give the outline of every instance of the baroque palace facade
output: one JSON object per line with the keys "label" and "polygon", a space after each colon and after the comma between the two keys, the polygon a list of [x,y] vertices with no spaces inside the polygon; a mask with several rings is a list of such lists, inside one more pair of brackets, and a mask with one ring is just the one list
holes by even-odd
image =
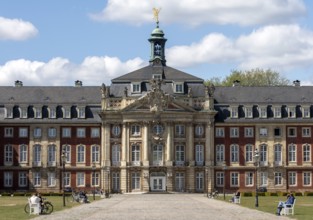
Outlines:
{"label": "baroque palace facade", "polygon": [[[294,86],[260,87],[242,87],[238,81],[231,87],[206,87],[201,79],[173,68],[166,65],[165,52],[166,39],[157,21],[157,26],[150,35],[151,54],[148,66],[113,79],[110,86],[83,86],[81,81],[76,81],[73,87],[24,86],[21,81],[16,81],[14,86],[0,86],[0,190],[6,192],[22,190],[35,190],[45,192],[61,192],[63,187],[68,187],[90,191],[94,188],[100,188],[114,192],[146,192],[150,191],[207,192],[215,188],[232,192],[238,189],[242,191],[254,191],[256,186],[265,187],[270,191],[312,191],[312,150],[313,106],[312,86],[302,87],[297,80]],[[259,152],[260,158],[257,168],[253,160],[256,148]],[[66,158],[63,165],[62,154]]]}

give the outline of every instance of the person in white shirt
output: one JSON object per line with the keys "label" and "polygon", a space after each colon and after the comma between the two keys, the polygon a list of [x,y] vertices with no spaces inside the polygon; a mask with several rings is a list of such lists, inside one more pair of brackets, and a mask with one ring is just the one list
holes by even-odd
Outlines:
{"label": "person in white shirt", "polygon": [[30,198],[30,202],[33,204],[39,204],[39,214],[41,212],[41,208],[40,199],[37,195],[36,193],[33,193],[31,197]]}

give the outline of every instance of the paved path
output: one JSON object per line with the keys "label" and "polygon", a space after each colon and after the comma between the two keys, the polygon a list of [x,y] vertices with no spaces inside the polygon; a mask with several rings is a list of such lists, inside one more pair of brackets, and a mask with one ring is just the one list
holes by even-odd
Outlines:
{"label": "paved path", "polygon": [[[272,214],[266,213],[251,209],[245,208],[239,205],[207,198],[202,194],[125,194],[123,195],[115,195],[109,199],[104,199],[87,204],[83,204],[79,206],[59,212],[54,212],[50,215],[45,215],[35,218],[35,220],[47,219],[56,220],[78,220],[82,219],[87,220],[99,220],[103,219],[108,220],[201,220],[205,219],[224,220],[273,220],[278,219],[285,220],[289,218]],[[273,207],[273,212],[275,211],[275,207]]]}

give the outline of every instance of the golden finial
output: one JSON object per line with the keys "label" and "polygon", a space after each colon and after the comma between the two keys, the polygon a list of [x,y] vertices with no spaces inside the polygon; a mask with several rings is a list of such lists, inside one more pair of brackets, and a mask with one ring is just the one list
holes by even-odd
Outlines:
{"label": "golden finial", "polygon": [[154,18],[158,24],[159,22],[159,17],[158,16],[161,9],[162,8],[156,9],[158,8],[153,8],[153,12]]}

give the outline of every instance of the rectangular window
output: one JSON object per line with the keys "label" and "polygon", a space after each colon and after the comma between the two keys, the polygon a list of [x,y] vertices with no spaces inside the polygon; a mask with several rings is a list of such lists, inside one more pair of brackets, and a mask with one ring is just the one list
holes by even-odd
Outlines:
{"label": "rectangular window", "polygon": [[267,107],[259,107],[259,117],[262,118],[267,118]]}
{"label": "rectangular window", "polygon": [[71,161],[71,146],[69,145],[63,145],[63,147],[62,148],[65,153],[66,157],[66,163],[70,163]]}
{"label": "rectangular window", "polygon": [[13,146],[11,145],[5,145],[4,148],[4,159],[5,165],[13,165]]}
{"label": "rectangular window", "polygon": [[131,135],[134,136],[140,136],[141,131],[140,133],[140,127],[141,129],[140,125],[132,125],[131,128]]}
{"label": "rectangular window", "polygon": [[282,164],[282,145],[278,144],[275,144],[274,147],[274,164],[277,166],[281,166]]}
{"label": "rectangular window", "polygon": [[140,188],[140,173],[138,172],[133,172],[131,178],[132,178],[131,181],[132,184],[131,185],[133,190],[139,190]]}
{"label": "rectangular window", "polygon": [[48,187],[52,187],[56,186],[56,183],[55,172],[49,172],[47,173],[48,175]]}
{"label": "rectangular window", "polygon": [[183,192],[185,189],[185,177],[184,173],[180,172],[176,172],[175,179],[175,190],[179,192]]}
{"label": "rectangular window", "polygon": [[71,128],[62,128],[62,137],[71,137]]}
{"label": "rectangular window", "polygon": [[195,146],[196,154],[196,165],[199,166],[203,166],[204,160],[204,146],[202,145],[197,145]]}
{"label": "rectangular window", "polygon": [[20,129],[19,127],[19,137],[28,137],[28,128],[21,127]]}
{"label": "rectangular window", "polygon": [[239,128],[237,127],[231,127],[230,130],[230,137],[239,137]]}
{"label": "rectangular window", "polygon": [[230,117],[233,118],[238,118],[238,107],[230,107]]}
{"label": "rectangular window", "polygon": [[91,137],[93,138],[100,137],[100,129],[98,128],[91,128]]}
{"label": "rectangular window", "polygon": [[307,127],[303,127],[302,130],[302,137],[311,137],[311,128]]}
{"label": "rectangular window", "polygon": [[42,132],[41,128],[37,127],[38,128],[34,128],[34,135],[33,133],[34,137],[35,138],[40,138],[42,134]]}
{"label": "rectangular window", "polygon": [[27,178],[27,173],[25,172],[19,172],[19,181],[18,183],[19,187],[26,187],[28,185],[27,182],[28,176]]}
{"label": "rectangular window", "polygon": [[292,186],[296,186],[297,184],[297,180],[296,182],[297,178],[297,173],[295,172],[288,172],[289,185]]}
{"label": "rectangular window", "polygon": [[162,79],[162,75],[160,74],[153,74],[153,79],[161,80]]}
{"label": "rectangular window", "polygon": [[112,188],[113,192],[120,192],[120,173],[116,172],[113,172],[112,175]]}
{"label": "rectangular window", "polygon": [[85,107],[77,107],[78,114],[78,118],[85,118]]}
{"label": "rectangular window", "polygon": [[196,191],[203,191],[204,187],[204,177],[203,172],[197,172],[196,175]]}
{"label": "rectangular window", "polygon": [[274,107],[273,112],[274,110],[274,118],[281,118],[281,107]]}
{"label": "rectangular window", "polygon": [[34,109],[34,113],[35,113],[34,117],[38,119],[42,118],[42,108],[38,107],[35,107]]}
{"label": "rectangular window", "polygon": [[245,175],[245,185],[248,186],[253,186],[253,172],[246,172]]}
{"label": "rectangular window", "polygon": [[296,116],[296,108],[294,107],[288,107],[288,117],[291,118],[295,118]]}
{"label": "rectangular window", "polygon": [[23,144],[19,146],[19,162],[22,163],[27,163],[28,161],[28,146]]}
{"label": "rectangular window", "polygon": [[175,83],[175,93],[183,93],[184,92],[183,88],[183,84],[181,83]]}
{"label": "rectangular window", "polygon": [[27,118],[28,116],[28,108],[26,107],[21,107],[23,108],[19,108],[20,114],[20,118]]}
{"label": "rectangular window", "polygon": [[65,172],[64,175],[63,179],[64,183],[65,188],[66,187],[69,187],[71,185],[71,181],[70,183],[71,177],[70,172]]}
{"label": "rectangular window", "polygon": [[303,161],[306,162],[310,162],[311,160],[311,153],[310,146],[309,144],[305,144],[304,146],[303,144]]}
{"label": "rectangular window", "polygon": [[56,166],[56,145],[48,145],[48,166]]}
{"label": "rectangular window", "polygon": [[310,107],[304,107],[302,108],[303,118],[310,118]]}
{"label": "rectangular window", "polygon": [[292,144],[288,146],[288,161],[291,162],[296,162],[296,145]]}
{"label": "rectangular window", "polygon": [[33,146],[33,165],[36,166],[41,166],[41,145],[37,144]]}
{"label": "rectangular window", "polygon": [[4,172],[4,187],[12,187],[13,185],[13,173],[11,172]]}
{"label": "rectangular window", "polygon": [[49,111],[48,109],[49,113],[49,118],[56,118],[56,109],[55,108],[49,107]]}
{"label": "rectangular window", "polygon": [[77,178],[76,183],[77,181],[77,186],[80,187],[85,186],[85,173],[83,172],[77,172]]}
{"label": "rectangular window", "polygon": [[6,118],[13,118],[13,107],[7,107],[6,106],[5,111]]}
{"label": "rectangular window", "polygon": [[260,130],[260,136],[262,137],[266,137],[268,134],[267,130],[268,132],[267,128],[260,128],[259,132]]}
{"label": "rectangular window", "polygon": [[71,118],[71,107],[64,107],[63,110],[63,118]]}
{"label": "rectangular window", "polygon": [[296,128],[288,128],[288,137],[296,137]]}
{"label": "rectangular window", "polygon": [[4,137],[13,137],[13,128],[11,127],[6,127],[4,130]]}
{"label": "rectangular window", "polygon": [[77,148],[77,163],[84,163],[85,161],[85,146],[81,145],[78,145]]}
{"label": "rectangular window", "polygon": [[176,159],[175,157],[176,163],[176,165],[184,165],[185,159],[185,150],[184,152],[185,147],[182,145],[177,145],[176,148],[176,157],[175,155]]}
{"label": "rectangular window", "polygon": [[92,162],[95,163],[100,161],[100,147],[96,145],[92,145],[91,149],[92,153]]}
{"label": "rectangular window", "polygon": [[267,146],[266,144],[262,144],[261,146],[260,144],[260,154],[259,152],[260,156],[260,162],[261,166],[266,166],[268,165],[267,154]]}
{"label": "rectangular window", "polygon": [[216,135],[215,133],[216,137],[224,137],[225,135],[224,128],[216,128],[216,133],[215,131]]}
{"label": "rectangular window", "polygon": [[278,172],[275,172],[274,175],[274,179],[275,185],[282,185],[282,173]]}
{"label": "rectangular window", "polygon": [[281,137],[281,128],[274,128],[274,136],[277,137]]}
{"label": "rectangular window", "polygon": [[235,187],[233,186],[239,186],[239,173],[235,172],[232,172],[231,175],[231,186]]}
{"label": "rectangular window", "polygon": [[217,145],[216,148],[216,162],[223,162],[225,160],[224,153],[224,145]]}
{"label": "rectangular window", "polygon": [[311,172],[303,172],[303,186],[311,186]]}
{"label": "rectangular window", "polygon": [[41,185],[41,173],[39,172],[34,172],[33,175],[33,183],[35,187],[40,187]]}
{"label": "rectangular window", "polygon": [[138,145],[133,145],[132,148],[132,161],[134,162],[138,162],[136,163],[140,162],[140,146]]}
{"label": "rectangular window", "polygon": [[266,172],[260,172],[260,186],[267,186],[268,180],[268,173]]}
{"label": "rectangular window", "polygon": [[132,92],[135,93],[140,93],[141,91],[141,83],[132,83]]}
{"label": "rectangular window", "polygon": [[115,143],[112,147],[112,165],[114,166],[118,166],[120,162],[120,145],[116,144]]}
{"label": "rectangular window", "polygon": [[224,181],[225,175],[224,177],[224,172],[216,172],[216,185],[220,187],[223,186],[224,186]]}
{"label": "rectangular window", "polygon": [[245,107],[245,117],[248,118],[253,118],[253,108],[251,107]]}
{"label": "rectangular window", "polygon": [[231,145],[231,162],[234,163],[238,163],[239,161],[239,146],[237,145]]}
{"label": "rectangular window", "polygon": [[245,155],[246,155],[245,158],[246,162],[253,162],[253,145],[249,144],[247,146],[246,144],[245,150],[246,148]]}
{"label": "rectangular window", "polygon": [[244,130],[245,134],[244,132],[245,137],[254,137],[254,131],[253,127],[245,127]]}
{"label": "rectangular window", "polygon": [[86,136],[86,129],[84,128],[77,128],[77,137],[81,138],[85,138]]}
{"label": "rectangular window", "polygon": [[99,186],[100,184],[99,185],[100,174],[97,172],[93,172],[92,175],[92,186]]}
{"label": "rectangular window", "polygon": [[175,132],[176,136],[180,137],[185,135],[185,126],[183,125],[175,125]]}
{"label": "rectangular window", "polygon": [[56,128],[50,127],[52,128],[48,128],[48,137],[51,138],[55,138],[56,136]]}

